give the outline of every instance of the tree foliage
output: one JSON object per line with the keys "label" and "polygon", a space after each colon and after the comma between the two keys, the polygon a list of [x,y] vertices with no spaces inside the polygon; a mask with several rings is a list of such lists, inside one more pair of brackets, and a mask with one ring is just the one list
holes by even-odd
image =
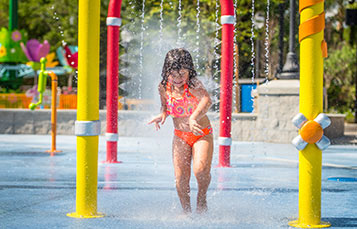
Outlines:
{"label": "tree foliage", "polygon": [[[78,19],[78,1],[68,0],[19,0],[19,29],[27,30],[29,39],[35,38],[41,41],[45,39],[49,41],[52,51],[58,47],[64,41],[72,45],[77,45]],[[218,0],[199,0],[199,19],[200,29],[197,33],[197,1],[181,0],[181,31],[184,41],[190,43],[189,47],[195,50],[194,56],[199,56],[199,64],[202,74],[219,79],[219,67],[220,43],[215,41],[220,40],[220,8]],[[143,6],[143,0],[123,0],[121,16],[123,21],[122,30],[130,30],[135,38],[131,42],[132,48],[140,45],[140,38],[143,27],[145,39],[143,45],[147,46],[154,40],[158,41],[160,36],[160,17],[163,16],[163,33],[177,35],[178,29],[179,7],[179,0],[145,0],[144,4],[145,12],[142,12]],[[325,10],[329,16],[326,19],[325,38],[328,44],[330,56],[326,61],[325,69],[327,82],[325,86],[332,87],[337,82],[341,83],[341,75],[353,74],[353,64],[348,66],[337,64],[339,55],[348,55],[348,51],[340,43],[349,36],[343,35],[350,32],[344,25],[345,15],[345,9],[348,4],[348,0],[325,0]],[[257,40],[261,40],[261,55],[255,58],[265,62],[265,28],[259,29],[253,28],[255,35],[252,42],[252,0],[232,0],[237,6],[236,15],[237,21],[235,30],[236,42],[239,48],[239,78],[251,78],[252,67],[251,62],[252,55],[251,51]],[[278,38],[279,34],[278,7],[281,3],[285,3],[284,48],[284,53],[287,53],[289,34],[289,0],[270,0],[269,29],[268,37],[269,63],[269,78],[274,78],[278,63]],[[101,44],[100,58],[101,72],[105,70],[106,62],[106,19],[109,0],[101,0]],[[0,0],[0,27],[7,27],[8,21],[9,0]],[[342,102],[334,100],[335,89],[328,88],[330,107],[334,107],[341,112],[351,105],[345,106]],[[255,13],[261,11],[266,18],[267,1],[255,1]],[[344,87],[348,88],[348,93],[339,94],[340,99],[346,101],[353,99],[351,94],[353,85],[347,83]],[[138,57],[139,49],[133,50],[130,46],[120,48],[121,56],[130,53]],[[196,36],[200,36],[199,47],[195,47]],[[296,52],[299,56],[299,43],[296,42]],[[259,75],[265,77],[263,66]],[[299,18],[298,12],[296,12],[297,22]],[[121,66],[126,64],[123,59]],[[296,41],[299,33],[296,31]],[[161,3],[164,8],[161,12]],[[140,17],[144,14],[145,18]]]}
{"label": "tree foliage", "polygon": [[355,79],[357,72],[356,73],[357,60],[356,51],[357,47],[353,47],[346,43],[342,43],[339,49],[334,50],[333,52],[329,54],[329,58],[325,61],[324,68],[325,85],[327,89],[328,95],[328,104],[330,112],[337,112],[339,113],[352,112],[353,110],[355,98],[355,92],[356,88],[354,86]]}

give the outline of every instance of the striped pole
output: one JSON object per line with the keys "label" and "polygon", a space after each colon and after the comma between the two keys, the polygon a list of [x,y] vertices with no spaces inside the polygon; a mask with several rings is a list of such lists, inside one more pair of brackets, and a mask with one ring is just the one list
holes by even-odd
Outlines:
{"label": "striped pole", "polygon": [[218,167],[230,167],[230,163],[231,135],[231,127],[232,105],[232,95],[233,73],[233,53],[234,23],[235,21],[233,0],[221,0],[221,13],[222,35],[222,45],[221,49],[222,54],[221,63],[221,79],[220,102],[220,132],[218,141],[219,143],[219,162]]}
{"label": "striped pole", "polygon": [[69,217],[82,218],[87,218],[102,217],[103,215],[97,212],[97,198],[98,154],[98,144],[100,131],[99,110],[99,43],[100,21],[100,0],[79,0],[79,14],[78,55],[78,81],[77,120],[75,124],[75,133],[77,137],[77,169],[76,192],[76,212],[67,214]]}
{"label": "striped pole", "polygon": [[[323,110],[323,59],[327,54],[326,42],[324,40],[325,17],[324,10],[324,0],[300,0],[299,4],[300,18],[299,36],[300,48],[300,111],[308,120],[312,120],[320,114]],[[308,144],[305,148],[299,151],[299,216],[298,220],[289,223],[290,226],[302,228],[316,228],[329,227],[331,224],[321,221],[321,181],[322,159],[322,151],[314,144]]]}

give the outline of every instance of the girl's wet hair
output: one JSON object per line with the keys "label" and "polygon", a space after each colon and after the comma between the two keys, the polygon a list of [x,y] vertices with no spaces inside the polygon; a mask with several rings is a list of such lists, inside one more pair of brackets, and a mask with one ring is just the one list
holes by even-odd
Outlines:
{"label": "girl's wet hair", "polygon": [[197,72],[195,71],[193,62],[191,54],[186,50],[182,48],[177,48],[169,51],[166,55],[163,67],[161,77],[162,75],[162,79],[161,83],[164,87],[166,91],[166,87],[168,79],[168,78],[171,73],[171,72],[175,71],[179,72],[182,69],[186,69],[189,71],[189,75],[188,86],[192,88],[194,86],[193,79],[197,76]]}

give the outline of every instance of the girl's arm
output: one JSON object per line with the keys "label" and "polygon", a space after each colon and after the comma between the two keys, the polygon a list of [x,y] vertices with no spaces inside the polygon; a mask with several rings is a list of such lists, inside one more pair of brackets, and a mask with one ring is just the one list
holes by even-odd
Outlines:
{"label": "girl's arm", "polygon": [[167,109],[167,105],[166,101],[167,103],[166,92],[164,86],[160,83],[158,87],[159,92],[160,96],[161,104],[160,113],[164,113],[166,114]]}
{"label": "girl's arm", "polygon": [[166,93],[164,88],[160,83],[158,88],[160,96],[161,104],[160,114],[155,117],[150,121],[147,123],[150,124],[155,123],[156,130],[159,130],[160,128],[160,124],[163,125],[167,117],[167,113],[166,98]]}
{"label": "girl's arm", "polygon": [[199,101],[199,103],[197,107],[190,117],[190,119],[197,120],[199,120],[206,115],[207,111],[208,111],[212,104],[212,101],[207,91],[204,87],[202,83],[197,79],[195,83],[195,87],[192,91],[192,93]]}

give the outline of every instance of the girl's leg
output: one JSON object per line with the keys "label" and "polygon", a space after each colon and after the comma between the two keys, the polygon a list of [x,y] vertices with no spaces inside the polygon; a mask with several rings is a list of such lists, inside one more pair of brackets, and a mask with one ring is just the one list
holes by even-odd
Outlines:
{"label": "girl's leg", "polygon": [[173,143],[173,161],[175,173],[176,181],[176,187],[182,208],[187,213],[191,212],[190,195],[190,185],[189,187],[191,169],[192,149],[190,146],[177,136],[174,136]]}
{"label": "girl's leg", "polygon": [[197,212],[200,213],[205,212],[207,209],[206,195],[211,179],[210,171],[211,169],[211,165],[213,153],[213,138],[212,133],[203,137],[196,142],[193,147],[193,170],[196,177],[198,183],[197,206]]}

